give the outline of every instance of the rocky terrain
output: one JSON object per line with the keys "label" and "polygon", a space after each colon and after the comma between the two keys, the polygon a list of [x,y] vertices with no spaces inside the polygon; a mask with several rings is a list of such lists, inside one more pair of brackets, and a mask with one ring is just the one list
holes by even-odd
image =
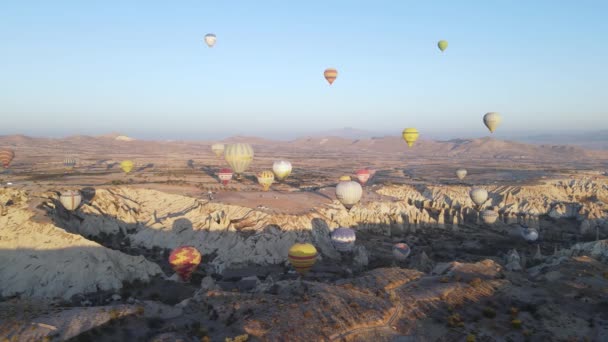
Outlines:
{"label": "rocky terrain", "polygon": [[[523,158],[507,168],[492,166],[510,151],[479,161],[466,181],[456,181],[449,175],[461,154],[484,156],[484,150],[473,147],[448,157],[415,162],[406,168],[397,166],[398,158],[377,159],[377,152],[345,163],[329,162],[341,146],[329,138],[323,143],[335,146],[306,156],[287,181],[274,184],[269,192],[263,192],[249,175],[222,188],[212,172],[221,162],[207,150],[195,169],[189,169],[178,153],[162,162],[149,145],[141,144],[141,167],[128,177],[120,174],[109,161],[81,166],[71,173],[54,170],[34,148],[39,142],[23,136],[24,155],[13,170],[1,174],[5,185],[0,191],[0,341],[179,341],[602,341],[608,339],[608,265],[608,177],[596,171],[605,159],[582,160],[564,168],[558,153],[548,154],[545,168]],[[359,204],[347,211],[335,198],[336,178],[342,174],[352,174],[355,165],[379,165]],[[190,282],[179,281],[167,261],[172,248],[191,244],[204,255]],[[287,259],[288,249],[296,242],[312,242],[320,253],[316,264],[306,276],[297,276]],[[484,225],[468,194],[473,185],[485,188],[490,196],[482,207],[499,213],[497,223]],[[355,228],[358,240],[352,253],[340,253],[331,245],[330,234],[337,227]],[[80,190],[84,200],[76,211],[67,211],[60,203],[58,190]],[[413,249],[406,261],[397,262],[391,252],[393,243],[404,241]],[[538,229],[541,238],[534,244],[521,238],[521,223]],[[125,139],[77,137],[75,141],[106,141],[105,145],[142,143]],[[155,143],[154,148],[186,152],[195,145],[176,143]],[[273,148],[260,141],[260,163],[271,161]],[[305,152],[307,144],[281,152],[281,156]],[[450,142],[452,150],[462,149],[463,142]],[[446,146],[429,141],[425,148]],[[127,155],[108,156],[119,161]],[[314,167],[328,160],[327,168]],[[50,139],[48,144],[67,144]]]}

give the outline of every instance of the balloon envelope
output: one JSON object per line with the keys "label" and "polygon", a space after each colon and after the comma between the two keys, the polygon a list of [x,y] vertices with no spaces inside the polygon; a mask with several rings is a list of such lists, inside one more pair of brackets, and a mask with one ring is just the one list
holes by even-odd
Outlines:
{"label": "balloon envelope", "polygon": [[484,123],[489,130],[493,133],[500,124],[502,120],[502,119],[499,113],[494,112],[490,112],[486,114],[485,113],[483,120]]}
{"label": "balloon envelope", "polygon": [[285,160],[281,160],[279,161],[275,161],[273,164],[273,171],[275,175],[278,180],[282,180],[288,177],[290,174],[292,170],[292,166],[290,162]]}
{"label": "balloon envelope", "polygon": [[481,214],[482,221],[487,224],[494,224],[496,221],[499,215],[495,211],[491,210],[484,210]]}
{"label": "balloon envelope", "polygon": [[443,52],[448,47],[448,42],[445,40],[440,40],[437,44],[439,49]]}
{"label": "balloon envelope", "polygon": [[369,179],[371,175],[370,171],[366,169],[361,169],[356,172],[356,174],[357,178],[362,185],[365,185]]}
{"label": "balloon envelope", "polygon": [[479,188],[475,188],[470,191],[469,195],[470,195],[472,201],[478,206],[480,206],[485,203],[488,198],[488,193],[485,189]]}
{"label": "balloon envelope", "polygon": [[70,190],[68,191],[62,192],[59,199],[64,208],[70,211],[72,211],[76,209],[80,204],[82,200],[82,196],[80,192],[78,191],[74,191]]}
{"label": "balloon envelope", "polygon": [[290,249],[288,255],[288,260],[299,274],[303,275],[307,273],[312,267],[315,264],[317,256],[317,251],[315,247],[311,244],[305,243],[306,244],[295,243]]}
{"label": "balloon envelope", "polygon": [[233,174],[232,170],[228,168],[223,168],[219,171],[218,176],[223,185],[227,185],[232,178]]}
{"label": "balloon envelope", "polygon": [[169,257],[169,262],[172,268],[179,276],[183,281],[189,281],[190,278],[195,269],[197,268],[201,261],[202,257],[199,251],[195,248],[191,246],[182,246],[172,251]]}
{"label": "balloon envelope", "polygon": [[331,86],[337,77],[338,73],[339,72],[335,69],[333,68],[329,68],[324,71],[324,76],[325,78],[329,83]]}
{"label": "balloon envelope", "polygon": [[345,181],[338,184],[336,188],[336,196],[341,203],[348,209],[360,201],[363,191],[361,186],[359,183],[352,181]]}
{"label": "balloon envelope", "polygon": [[8,168],[15,155],[14,151],[11,149],[1,149],[0,152],[0,162],[4,168]]}
{"label": "balloon envelope", "polygon": [[467,170],[465,169],[458,169],[456,172],[456,176],[461,180],[462,180],[466,177],[467,173]]}
{"label": "balloon envelope", "polygon": [[399,261],[404,261],[409,255],[411,251],[410,247],[405,243],[398,243],[393,246],[392,251],[394,258]]}
{"label": "balloon envelope", "polygon": [[414,143],[415,142],[416,142],[419,136],[419,132],[414,128],[407,128],[403,130],[402,135],[403,139],[407,142],[408,147],[412,147]]}
{"label": "balloon envelope", "polygon": [[68,157],[64,159],[64,167],[68,169],[73,169],[75,166],[77,162],[76,159]]}
{"label": "balloon envelope", "polygon": [[133,162],[129,160],[124,160],[126,161],[122,161],[120,164],[121,169],[127,174],[131,172],[134,167],[134,163]]}
{"label": "balloon envelope", "polygon": [[252,161],[254,156],[254,152],[252,147],[248,144],[244,143],[239,143],[226,146],[224,152],[225,159],[231,167],[235,173],[240,174],[244,172],[248,168]]}
{"label": "balloon envelope", "polygon": [[213,47],[215,44],[217,39],[215,34],[210,33],[210,34],[205,35],[204,39],[206,44],[210,47]]}
{"label": "balloon envelope", "polygon": [[351,181],[351,177],[346,175],[344,175],[340,177],[339,180],[340,182],[345,181]]}
{"label": "balloon envelope", "polygon": [[331,239],[333,246],[334,244],[335,249],[341,252],[350,252],[354,247],[356,239],[356,233],[354,229],[348,228],[336,228],[331,234]]}
{"label": "balloon envelope", "polygon": [[216,143],[211,146],[212,151],[216,154],[217,157],[220,157],[224,151],[225,147],[225,145],[220,143]]}
{"label": "balloon envelope", "polygon": [[533,228],[523,227],[522,226],[521,234],[524,239],[529,242],[533,242],[537,240],[539,236],[539,234],[537,230]]}
{"label": "balloon envelope", "polygon": [[258,181],[260,185],[262,185],[264,191],[268,191],[270,187],[274,181],[274,173],[271,171],[266,170],[259,173],[257,176]]}

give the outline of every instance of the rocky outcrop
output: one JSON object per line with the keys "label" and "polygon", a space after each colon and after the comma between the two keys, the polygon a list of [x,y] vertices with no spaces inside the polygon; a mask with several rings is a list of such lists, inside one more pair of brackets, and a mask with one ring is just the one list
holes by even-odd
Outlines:
{"label": "rocky outcrop", "polygon": [[0,218],[0,295],[7,297],[17,295],[29,297],[57,297],[68,299],[77,294],[106,290],[121,289],[123,281],[148,281],[152,276],[162,274],[159,266],[146,260],[143,256],[131,256],[118,251],[106,248],[79,235],[73,234],[51,224],[34,222],[32,218],[33,214],[24,202],[16,203],[10,207],[7,215]]}

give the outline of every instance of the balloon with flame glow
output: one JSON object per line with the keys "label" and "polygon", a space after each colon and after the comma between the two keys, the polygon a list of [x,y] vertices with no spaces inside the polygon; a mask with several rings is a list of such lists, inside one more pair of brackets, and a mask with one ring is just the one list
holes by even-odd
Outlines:
{"label": "balloon with flame glow", "polygon": [[172,268],[179,276],[181,280],[185,281],[189,281],[193,272],[197,268],[201,261],[202,257],[199,251],[195,248],[191,246],[182,246],[172,251],[169,257],[169,262]]}

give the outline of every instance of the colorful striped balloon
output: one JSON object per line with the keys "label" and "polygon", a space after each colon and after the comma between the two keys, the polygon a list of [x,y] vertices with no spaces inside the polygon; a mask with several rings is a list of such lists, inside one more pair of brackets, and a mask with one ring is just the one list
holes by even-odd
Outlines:
{"label": "colorful striped balloon", "polygon": [[218,176],[221,181],[223,185],[227,185],[232,178],[233,174],[232,170],[228,168],[223,168],[219,171]]}
{"label": "colorful striped balloon", "polygon": [[334,244],[335,249],[341,252],[348,252],[352,251],[355,245],[356,237],[356,233],[354,229],[341,227],[334,230],[331,234],[331,239],[333,246]]}
{"label": "colorful striped balloon", "polygon": [[290,249],[288,255],[288,260],[299,274],[304,275],[308,273],[315,263],[317,256],[317,251],[315,247],[311,244],[305,243],[306,244],[295,243]]}
{"label": "colorful striped balloon", "polygon": [[185,281],[189,281],[193,272],[197,268],[200,263],[202,259],[201,253],[195,248],[191,246],[182,246],[172,251],[169,257],[169,262],[172,268],[179,276],[181,280]]}
{"label": "colorful striped balloon", "polygon": [[67,190],[69,191],[62,192],[59,199],[64,208],[70,211],[77,209],[80,204],[82,200],[82,196],[79,191]]}
{"label": "colorful striped balloon", "polygon": [[67,158],[64,159],[64,167],[69,170],[73,169],[75,166],[77,162],[76,159],[67,157],[69,158]]}
{"label": "colorful striped balloon", "polygon": [[242,173],[248,168],[252,161],[254,156],[254,152],[252,147],[248,144],[242,143],[227,145],[224,151],[225,159],[231,167],[234,172],[238,174]]}
{"label": "colorful striped balloon", "polygon": [[410,247],[405,243],[398,243],[394,245],[392,249],[392,253],[396,260],[401,261],[402,261],[406,260],[409,255],[411,251]]}
{"label": "colorful striped balloon", "polygon": [[266,170],[257,174],[257,178],[259,183],[263,187],[263,191],[268,191],[271,185],[273,184],[274,180],[274,173],[271,171]]}
{"label": "colorful striped balloon", "polygon": [[336,69],[332,68],[329,68],[324,71],[324,76],[329,83],[331,86],[337,77],[338,73],[338,72]]}
{"label": "colorful striped balloon", "polygon": [[4,168],[8,168],[15,155],[14,151],[11,149],[3,149],[1,150],[0,151],[0,161],[2,165]]}

